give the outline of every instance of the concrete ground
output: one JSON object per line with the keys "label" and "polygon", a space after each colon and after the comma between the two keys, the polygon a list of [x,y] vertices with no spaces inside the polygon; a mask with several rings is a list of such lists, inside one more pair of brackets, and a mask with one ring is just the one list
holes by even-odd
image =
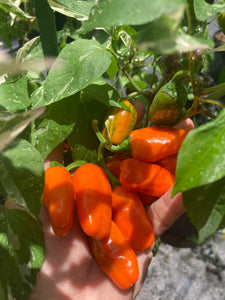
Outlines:
{"label": "concrete ground", "polygon": [[219,231],[201,245],[192,247],[180,248],[163,243],[159,247],[159,249],[156,255],[153,259],[149,267],[148,275],[146,279],[143,288],[135,300],[225,300],[225,231]]}

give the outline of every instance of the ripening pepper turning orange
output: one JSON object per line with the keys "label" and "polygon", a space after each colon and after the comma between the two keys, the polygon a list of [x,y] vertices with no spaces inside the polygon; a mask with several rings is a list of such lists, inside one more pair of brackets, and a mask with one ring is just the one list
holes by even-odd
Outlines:
{"label": "ripening pepper turning orange", "polygon": [[101,239],[109,235],[111,225],[112,213],[112,207],[111,186],[108,179],[104,169],[97,165],[92,163],[88,163],[81,166],[74,172],[73,177],[73,182],[76,199],[76,203],[79,221],[82,228],[84,232],[88,235],[96,238]]}
{"label": "ripening pepper turning orange", "polygon": [[152,163],[148,163],[142,162],[136,159],[131,158],[124,160],[121,164],[120,183],[126,188],[133,191],[140,192],[146,194],[155,196],[160,197],[175,183],[175,176],[164,168],[158,165]]}
{"label": "ripening pepper turning orange", "polygon": [[112,144],[118,145],[119,144],[125,139],[129,136],[130,132],[134,129],[136,123],[137,117],[137,112],[135,108],[128,99],[121,99],[121,102],[125,104],[129,109],[130,111],[127,110],[123,108],[117,107],[110,107],[110,109],[106,117],[102,130],[102,134],[105,139],[110,140],[111,140]]}
{"label": "ripening pepper turning orange", "polygon": [[109,236],[110,237],[98,240],[89,236],[89,243],[96,260],[101,268],[111,279],[118,286],[123,289],[127,289],[131,288],[133,284],[137,282],[139,275],[139,270],[137,258],[135,253],[128,242],[123,235],[116,224],[111,220],[111,227]]}
{"label": "ripening pepper turning orange", "polygon": [[74,195],[73,183],[70,172],[64,168],[65,167],[57,166],[45,170],[45,184],[43,194],[43,200],[49,214],[54,232],[59,236],[63,236],[67,234],[71,228],[73,223],[74,208],[75,204]]}
{"label": "ripening pepper turning orange", "polygon": [[154,242],[154,231],[151,223],[147,215],[144,207],[137,193],[126,189],[122,186],[118,186],[113,189],[112,194],[112,202],[113,220],[119,228],[122,233],[129,243],[134,250],[135,251],[140,252],[152,246]]}

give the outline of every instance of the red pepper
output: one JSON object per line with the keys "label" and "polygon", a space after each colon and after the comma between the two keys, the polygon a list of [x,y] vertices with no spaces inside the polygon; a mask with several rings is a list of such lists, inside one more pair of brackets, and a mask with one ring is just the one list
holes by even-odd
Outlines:
{"label": "red pepper", "polygon": [[160,197],[175,183],[175,176],[167,170],[160,166],[155,164],[142,162],[135,159],[131,158],[124,160],[121,164],[120,182],[123,186],[128,189],[146,194],[155,196]]}
{"label": "red pepper", "polygon": [[53,229],[57,236],[63,236],[67,234],[72,226],[73,222],[74,206],[75,206],[74,195],[73,182],[70,173],[64,167],[58,166],[54,166],[56,167],[49,168],[45,170],[45,184],[43,194],[43,200],[46,207],[49,213]]}
{"label": "red pepper", "polygon": [[177,154],[173,154],[155,162],[157,164],[163,167],[169,171],[173,174],[175,174],[176,170],[177,160]]}
{"label": "red pepper", "polygon": [[159,197],[145,194],[141,193],[138,193],[138,195],[142,202],[144,206],[150,205],[159,199]]}
{"label": "red pepper", "polygon": [[120,171],[120,167],[121,163],[124,159],[127,159],[127,156],[126,156],[121,153],[117,153],[115,154],[107,160],[106,164],[109,170],[115,177],[119,178]]}
{"label": "red pepper", "polygon": [[101,239],[109,235],[110,230],[112,214],[112,207],[111,186],[108,179],[104,169],[97,165],[91,163],[87,163],[79,167],[75,172],[73,176],[73,181],[76,198],[76,202],[79,221],[82,228],[84,232],[88,235],[96,238]]}
{"label": "red pepper", "polygon": [[134,251],[117,226],[112,220],[111,223],[111,228],[109,237],[99,240],[90,237],[89,240],[90,246],[97,262],[102,270],[107,274],[116,285],[123,289],[128,289],[137,282],[139,275],[139,270],[138,263],[136,255]]}
{"label": "red pepper", "polygon": [[112,201],[113,219],[116,224],[124,236],[128,241],[133,249],[138,252],[143,251],[148,248],[151,247],[154,241],[154,233],[152,225],[147,215],[144,207],[141,201],[136,192],[131,191],[126,189],[122,186],[118,186],[113,189],[112,194]]}

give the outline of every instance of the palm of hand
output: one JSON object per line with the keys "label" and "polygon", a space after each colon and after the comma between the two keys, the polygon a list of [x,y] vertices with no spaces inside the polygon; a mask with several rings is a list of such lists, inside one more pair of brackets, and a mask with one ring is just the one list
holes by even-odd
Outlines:
{"label": "palm of hand", "polygon": [[123,290],[117,287],[111,280],[100,268],[93,257],[85,235],[81,229],[77,218],[75,216],[74,224],[69,234],[62,238],[55,235],[52,229],[49,217],[45,208],[46,207],[42,207],[40,219],[43,226],[46,243],[46,258],[41,270],[37,284],[29,300],[50,299],[58,300],[67,299],[100,299],[100,297],[106,299],[132,299],[136,295],[140,288],[149,263],[153,255],[150,250],[138,255],[138,258],[141,276],[138,282],[133,289],[127,290]]}

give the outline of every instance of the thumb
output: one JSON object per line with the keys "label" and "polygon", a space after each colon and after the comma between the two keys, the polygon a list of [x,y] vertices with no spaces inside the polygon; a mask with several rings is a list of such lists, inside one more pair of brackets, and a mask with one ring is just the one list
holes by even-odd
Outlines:
{"label": "thumb", "polygon": [[184,212],[184,208],[183,204],[182,195],[183,194],[179,193],[172,198],[171,199],[171,194],[172,188],[170,188],[163,196],[156,201],[148,208],[147,213],[150,220],[153,226],[156,238],[160,236],[173,225],[173,224]]}

